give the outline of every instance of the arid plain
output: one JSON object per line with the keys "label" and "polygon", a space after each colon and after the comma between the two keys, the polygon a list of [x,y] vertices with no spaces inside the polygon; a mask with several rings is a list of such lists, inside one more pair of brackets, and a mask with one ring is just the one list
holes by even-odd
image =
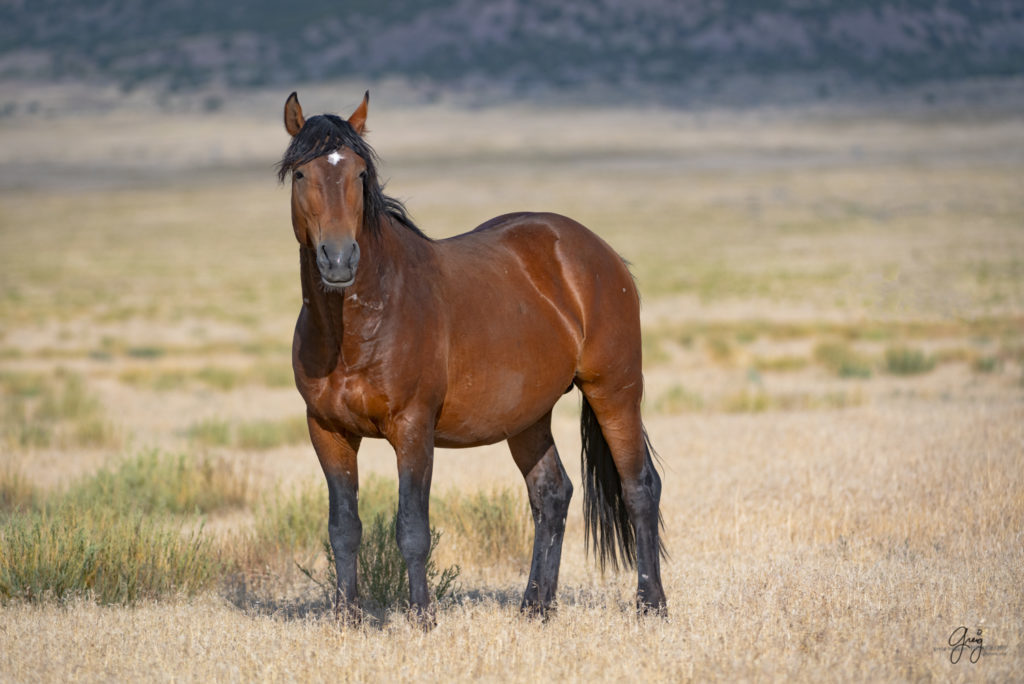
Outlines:
{"label": "arid plain", "polygon": [[[335,622],[320,590],[295,565],[324,569],[316,545],[260,549],[268,537],[250,533],[276,498],[306,499],[327,526],[319,467],[302,429],[303,404],[291,384],[289,346],[299,298],[297,250],[289,223],[288,188],[277,184],[273,167],[287,140],[279,119],[283,93],[179,114],[136,105],[77,114],[42,111],[0,119],[0,461],[4,489],[0,552],[9,554],[18,515],[132,459],[186,459],[233,492],[222,504],[170,516],[176,529],[236,563],[200,590],[103,606],[90,596],[0,598],[0,680],[639,680],[1011,680],[1024,671],[1024,120],[1006,113],[836,108],[693,112],[635,108],[588,110],[515,106],[473,110],[372,100],[368,127],[389,187],[428,235],[445,238],[507,211],[530,209],[564,212],[594,229],[630,261],[644,298],[646,423],[663,464],[668,619],[637,619],[632,609],[635,576],[601,572],[584,554],[578,479],[578,397],[569,394],[555,410],[555,438],[577,488],[565,543],[558,614],[543,624],[518,617],[528,564],[520,550],[480,552],[486,537],[452,528],[438,503],[439,566],[461,565],[456,588],[439,606],[437,628],[425,634],[394,613],[349,628]],[[525,522],[525,489],[506,446],[437,453],[433,488],[440,502],[487,493],[509,497]],[[361,476],[385,488],[396,467],[387,443],[363,442]],[[300,90],[306,112],[350,110],[362,91]],[[984,637],[981,658],[952,663],[950,638],[960,626]]]}

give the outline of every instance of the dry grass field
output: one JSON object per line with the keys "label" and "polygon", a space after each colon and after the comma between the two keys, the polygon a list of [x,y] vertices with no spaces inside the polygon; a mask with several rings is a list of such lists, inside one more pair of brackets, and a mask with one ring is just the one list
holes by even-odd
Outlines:
{"label": "dry grass field", "polygon": [[[318,539],[326,534],[325,488],[300,421],[304,408],[290,381],[289,346],[300,294],[286,188],[276,184],[272,167],[287,141],[278,119],[285,93],[204,114],[165,115],[142,109],[0,121],[0,681],[116,680],[479,680],[492,681],[689,680],[1014,680],[1024,672],[1024,123],[1020,116],[829,111],[479,110],[373,104],[368,125],[392,194],[404,200],[422,229],[436,238],[462,232],[499,213],[526,208],[559,211],[590,225],[630,261],[644,297],[647,427],[663,462],[668,619],[637,619],[632,609],[634,576],[600,572],[585,555],[578,493],[570,513],[557,616],[541,624],[517,615],[528,567],[524,553],[525,489],[504,445],[437,453],[434,480],[438,566],[461,566],[456,588],[439,605],[437,629],[423,634],[398,613],[377,611],[356,628],[336,623],[320,588],[295,567],[325,572]],[[3,593],[19,529],[61,516],[43,502],[61,500],[143,511],[123,529],[141,536],[148,520],[160,545],[188,541],[204,574],[135,597],[121,582],[107,593]],[[578,398],[570,394],[555,409],[555,437],[578,491]],[[395,462],[388,445],[368,441],[360,454],[363,482],[387,491]],[[503,505],[518,528],[498,532],[459,525],[473,498]],[[950,636],[961,626],[984,639],[980,658],[951,662]],[[349,108],[360,94],[313,91],[302,100],[307,112]],[[33,556],[58,565],[66,535],[57,528]],[[121,537],[109,537],[95,551],[113,554]],[[148,573],[169,578],[174,559]],[[313,537],[294,532],[305,514]]]}

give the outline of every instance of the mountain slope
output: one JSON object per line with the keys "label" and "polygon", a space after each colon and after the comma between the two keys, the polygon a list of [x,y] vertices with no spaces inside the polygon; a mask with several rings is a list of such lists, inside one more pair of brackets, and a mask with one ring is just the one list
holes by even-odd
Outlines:
{"label": "mountain slope", "polygon": [[233,3],[168,0],[155,4],[118,0],[18,0],[0,5],[0,79],[113,81],[127,88],[150,83],[176,91],[204,85],[257,86],[346,77],[374,78],[395,75],[437,83],[489,82],[516,89],[538,84],[552,88],[636,85],[671,91],[697,81],[711,84],[741,74],[756,77],[827,74],[862,83],[896,85],[1024,73],[1024,4],[1019,1],[927,2],[916,0],[877,0],[853,4],[827,0],[697,0],[689,3],[666,0],[488,0],[406,0],[335,2],[312,0],[291,4],[261,0]]}

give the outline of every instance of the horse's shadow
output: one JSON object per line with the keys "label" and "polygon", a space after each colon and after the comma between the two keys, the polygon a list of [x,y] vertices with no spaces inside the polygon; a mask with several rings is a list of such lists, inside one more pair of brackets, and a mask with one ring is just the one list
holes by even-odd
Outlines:
{"label": "horse's shadow", "polygon": [[[224,599],[237,610],[252,617],[269,617],[289,621],[332,619],[335,615],[333,599],[316,586],[299,591],[277,592],[252,578],[237,576],[228,581],[221,592]],[[522,589],[508,588],[473,587],[458,589],[438,603],[438,614],[457,608],[468,609],[480,606],[493,606],[502,611],[518,609],[522,599]],[[629,608],[625,603],[585,587],[567,587],[560,591],[557,606],[606,606],[611,602],[623,611]],[[393,607],[382,607],[366,602],[362,606],[362,626],[380,630],[396,619],[405,619],[406,611]]]}

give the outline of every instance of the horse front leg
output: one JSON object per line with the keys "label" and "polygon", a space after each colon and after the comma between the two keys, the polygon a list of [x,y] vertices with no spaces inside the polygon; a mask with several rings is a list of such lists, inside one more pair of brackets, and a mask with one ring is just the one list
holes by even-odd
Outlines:
{"label": "horse front leg", "polygon": [[426,569],[431,543],[429,520],[429,498],[432,474],[433,456],[433,425],[422,421],[405,421],[397,434],[389,438],[396,452],[399,484],[399,503],[396,530],[397,544],[407,566],[409,582],[411,614],[426,630],[436,625],[436,610],[431,598],[427,583]]}
{"label": "horse front leg", "polygon": [[311,439],[327,481],[329,496],[329,514],[328,525],[329,537],[334,556],[337,580],[335,610],[336,615],[348,622],[360,622],[361,614],[358,604],[357,569],[357,558],[362,532],[358,511],[358,477],[357,454],[361,438],[346,432],[329,429],[314,417],[308,415],[307,420]]}

